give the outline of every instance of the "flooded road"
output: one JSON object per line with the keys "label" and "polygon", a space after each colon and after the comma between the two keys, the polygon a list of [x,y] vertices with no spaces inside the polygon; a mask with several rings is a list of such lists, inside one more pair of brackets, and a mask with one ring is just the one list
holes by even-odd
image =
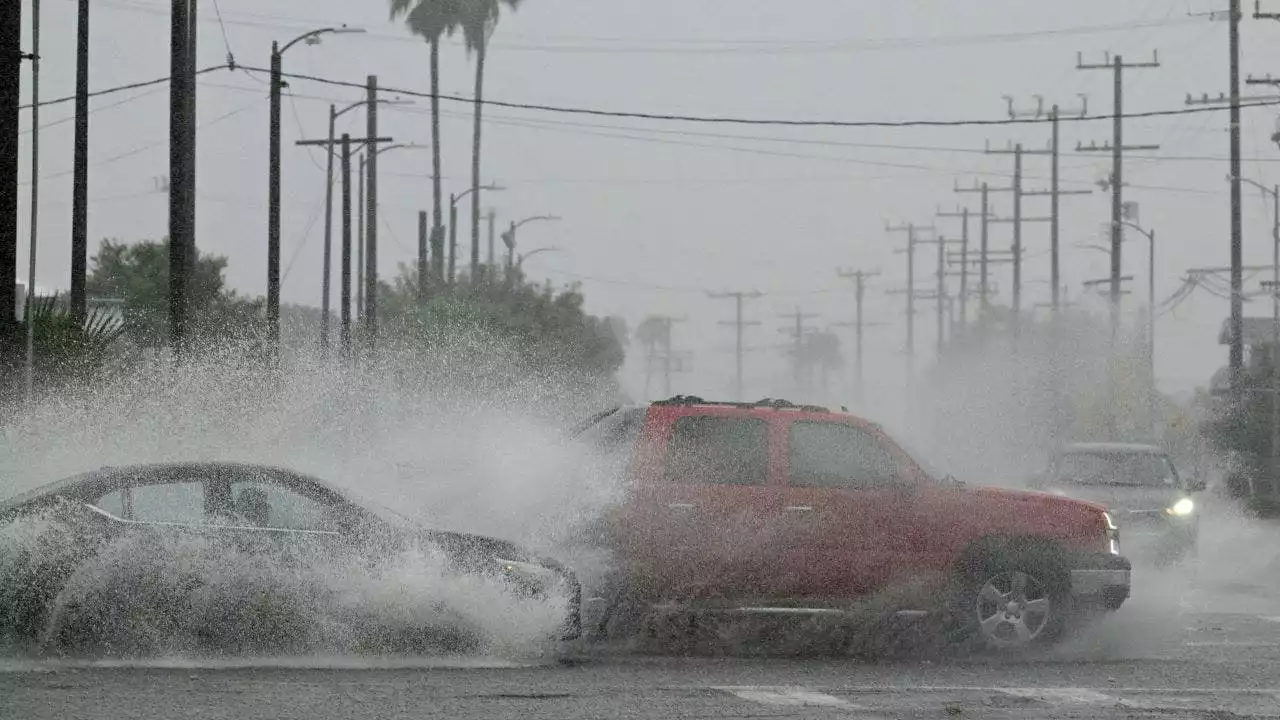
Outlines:
{"label": "flooded road", "polygon": [[10,662],[0,666],[0,717],[35,720],[125,718],[168,720],[172,718],[318,720],[345,718],[521,718],[824,718],[1213,718],[1280,717],[1280,613],[1266,614],[1274,599],[1258,594],[1251,609],[1242,592],[1235,607],[1219,613],[1188,605],[1160,610],[1138,601],[1050,652],[1032,658],[876,663],[842,659],[763,659],[638,656],[584,644],[552,660],[321,659],[196,661],[159,661],[130,664]]}

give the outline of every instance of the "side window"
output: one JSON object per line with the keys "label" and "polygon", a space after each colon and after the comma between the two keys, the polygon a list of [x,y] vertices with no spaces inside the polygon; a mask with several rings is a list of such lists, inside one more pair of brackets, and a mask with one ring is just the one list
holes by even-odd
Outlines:
{"label": "side window", "polygon": [[677,418],[666,458],[665,479],[674,482],[731,485],[766,485],[768,465],[768,427],[766,422],[759,419],[700,416]]}
{"label": "side window", "polygon": [[256,527],[293,530],[338,531],[338,516],[336,508],[279,485],[268,483],[246,482],[232,482],[231,487],[232,506],[236,521]]}
{"label": "side window", "polygon": [[874,436],[856,427],[835,423],[797,422],[790,427],[790,485],[796,487],[810,487],[863,489],[890,486],[898,480],[898,469],[894,458]]}
{"label": "side window", "polygon": [[128,489],[132,500],[132,512],[131,519],[143,522],[159,522],[189,524],[202,524],[206,522],[204,488],[203,482],[191,482],[136,485]]}
{"label": "side window", "polygon": [[117,490],[106,494],[92,502],[93,505],[112,514],[119,518],[127,518],[125,507],[124,494],[124,490]]}

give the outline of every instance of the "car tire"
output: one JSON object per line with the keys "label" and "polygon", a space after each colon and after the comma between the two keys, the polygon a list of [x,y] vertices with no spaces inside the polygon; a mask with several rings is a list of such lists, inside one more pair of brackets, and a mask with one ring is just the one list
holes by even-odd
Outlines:
{"label": "car tire", "polygon": [[964,556],[956,569],[950,605],[947,639],[954,649],[962,651],[1012,653],[1049,646],[1061,638],[1071,617],[1070,572],[1061,550],[1054,544],[1034,539],[1014,539],[1005,541],[982,543]]}

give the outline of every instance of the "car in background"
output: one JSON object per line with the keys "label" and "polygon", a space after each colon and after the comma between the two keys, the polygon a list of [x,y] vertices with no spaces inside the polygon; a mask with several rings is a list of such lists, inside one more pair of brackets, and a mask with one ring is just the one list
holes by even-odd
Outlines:
{"label": "car in background", "polygon": [[1197,548],[1201,512],[1200,503],[1205,484],[1202,480],[1181,476],[1167,451],[1153,445],[1121,443],[1077,443],[1064,446],[1054,453],[1045,470],[1033,479],[1031,486],[1038,490],[1105,504],[1119,528],[1127,549],[1134,559],[1149,559],[1160,563],[1175,561],[1193,555]]}
{"label": "car in background", "polygon": [[[198,462],[109,467],[69,477],[0,503],[0,524],[55,513],[86,538],[68,563],[64,557],[52,558],[27,588],[0,588],[0,619],[16,617],[19,609],[26,613],[25,630],[31,641],[40,633],[48,606],[77,567],[92,560],[97,550],[113,540],[134,532],[162,536],[198,536],[229,543],[228,548],[275,553],[289,559],[334,557],[345,554],[373,562],[410,548],[439,549],[445,558],[447,573],[493,578],[515,598],[544,598],[555,594],[568,600],[561,639],[572,639],[580,635],[580,586],[573,572],[558,562],[501,539],[421,527],[392,510],[363,499],[318,478],[277,467],[225,462]],[[477,638],[459,636],[455,644],[467,645]],[[462,651],[472,648],[457,646],[446,649]]]}
{"label": "car in background", "polygon": [[[957,635],[974,644],[1008,648],[1047,643],[1061,635],[1075,609],[1117,610],[1130,594],[1130,569],[1106,510],[1095,503],[1040,493],[971,486],[928,472],[876,423],[822,407],[796,405],[779,399],[734,404],[679,396],[669,400],[606,410],[577,427],[578,439],[615,463],[625,480],[625,495],[604,525],[601,537],[615,553],[619,570],[601,599],[607,604],[597,634],[618,611],[633,617],[647,608],[742,615],[851,614],[859,600],[899,585],[922,582],[936,588]],[[900,608],[908,612],[928,612],[929,608]]]}

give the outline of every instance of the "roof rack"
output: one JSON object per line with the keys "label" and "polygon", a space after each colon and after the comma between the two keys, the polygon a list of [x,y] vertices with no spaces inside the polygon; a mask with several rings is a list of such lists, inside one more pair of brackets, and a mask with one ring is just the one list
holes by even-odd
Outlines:
{"label": "roof rack", "polygon": [[765,398],[752,403],[725,401],[709,401],[697,396],[685,395],[678,395],[666,400],[653,401],[652,405],[707,405],[724,407],[787,409],[809,412],[830,412],[829,408],[817,405],[798,405],[784,399]]}

